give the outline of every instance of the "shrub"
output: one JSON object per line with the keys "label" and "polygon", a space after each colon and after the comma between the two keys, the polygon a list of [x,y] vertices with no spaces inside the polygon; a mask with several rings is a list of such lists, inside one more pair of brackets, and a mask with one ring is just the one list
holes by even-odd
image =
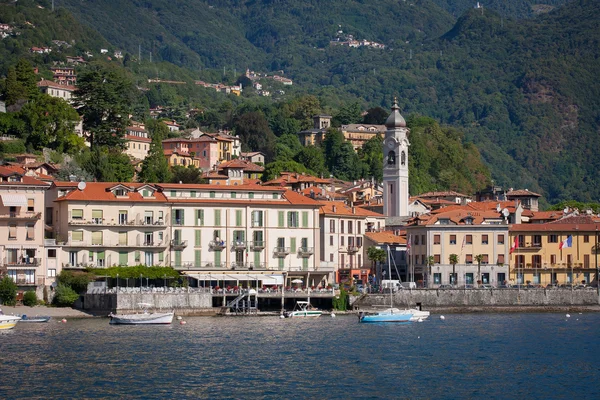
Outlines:
{"label": "shrub", "polygon": [[69,287],[77,293],[86,292],[88,283],[91,281],[91,274],[83,272],[63,270],[58,276],[58,283]]}
{"label": "shrub", "polygon": [[28,291],[24,294],[23,299],[23,304],[26,306],[32,307],[36,305],[37,305],[38,301],[35,291]]}
{"label": "shrub", "polygon": [[73,305],[75,301],[79,298],[79,294],[69,287],[63,284],[59,284],[55,291],[54,303],[59,306],[69,307]]}
{"label": "shrub", "polygon": [[0,300],[3,304],[8,306],[12,306],[16,305],[17,286],[13,280],[10,277],[6,276],[0,281]]}

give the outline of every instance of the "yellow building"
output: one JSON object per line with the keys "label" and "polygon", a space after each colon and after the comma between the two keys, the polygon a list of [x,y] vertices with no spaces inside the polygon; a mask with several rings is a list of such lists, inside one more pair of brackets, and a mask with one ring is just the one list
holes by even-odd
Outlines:
{"label": "yellow building", "polygon": [[600,220],[592,216],[572,215],[553,222],[537,224],[516,224],[511,226],[510,231],[511,256],[510,279],[515,283],[530,283],[535,285],[560,284],[588,284],[597,282],[596,272],[599,264],[598,256],[598,230],[600,226]]}

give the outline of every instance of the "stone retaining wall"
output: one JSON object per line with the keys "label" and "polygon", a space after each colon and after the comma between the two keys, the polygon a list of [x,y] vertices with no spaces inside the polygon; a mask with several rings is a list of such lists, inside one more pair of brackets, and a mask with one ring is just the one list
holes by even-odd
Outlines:
{"label": "stone retaining wall", "polygon": [[212,295],[209,293],[176,293],[172,294],[144,293],[132,293],[120,294],[85,294],[83,300],[83,310],[96,313],[107,313],[114,312],[120,314],[140,311],[139,303],[144,303],[153,304],[155,310],[175,310],[176,314],[187,315],[195,314],[200,315],[213,312],[212,303]]}
{"label": "stone retaining wall", "polygon": [[[592,306],[600,304],[596,290],[539,289],[521,290],[508,289],[492,290],[471,290],[451,289],[449,290],[404,290],[394,294],[394,304],[399,307],[412,306],[420,303],[424,309],[451,307],[461,308],[482,307],[513,307],[526,306],[549,307],[555,306],[559,307],[570,306]],[[358,297],[350,297],[350,303],[354,309],[371,307],[390,304],[389,295],[375,294],[371,294]]]}

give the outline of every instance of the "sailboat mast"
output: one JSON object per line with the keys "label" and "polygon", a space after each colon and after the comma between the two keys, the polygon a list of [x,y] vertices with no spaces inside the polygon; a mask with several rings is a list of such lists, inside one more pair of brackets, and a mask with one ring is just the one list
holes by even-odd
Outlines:
{"label": "sailboat mast", "polygon": [[[388,267],[388,271],[390,282],[392,281],[391,270],[390,248],[389,244],[388,243],[387,249]],[[393,284],[391,288],[390,286],[390,307],[393,308]]]}

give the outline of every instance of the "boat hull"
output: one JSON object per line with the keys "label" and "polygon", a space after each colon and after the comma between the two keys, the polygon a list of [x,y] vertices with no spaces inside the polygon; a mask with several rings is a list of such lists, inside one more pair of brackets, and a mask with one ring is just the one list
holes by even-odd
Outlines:
{"label": "boat hull", "polygon": [[0,330],[6,330],[14,328],[20,319],[19,317],[2,315],[1,317],[0,315]]}
{"label": "boat hull", "polygon": [[51,316],[42,316],[38,317],[24,317],[18,322],[23,323],[44,323],[48,322],[51,318]]}
{"label": "boat hull", "polygon": [[118,315],[110,314],[110,324],[131,325],[156,324],[171,324],[174,316],[173,312],[169,313],[154,313],[142,314]]}
{"label": "boat hull", "polygon": [[289,318],[314,318],[319,317],[322,315],[322,311],[316,310],[308,310],[304,311],[293,311],[285,315]]}
{"label": "boat hull", "polygon": [[411,321],[417,321],[421,320],[421,321],[426,319],[430,316],[430,312],[428,311],[423,311],[414,309],[408,310],[413,313],[413,316],[411,317]]}
{"label": "boat hull", "polygon": [[369,323],[392,322],[410,322],[413,314],[385,314],[383,315],[365,315],[361,316],[359,321],[363,323]]}

